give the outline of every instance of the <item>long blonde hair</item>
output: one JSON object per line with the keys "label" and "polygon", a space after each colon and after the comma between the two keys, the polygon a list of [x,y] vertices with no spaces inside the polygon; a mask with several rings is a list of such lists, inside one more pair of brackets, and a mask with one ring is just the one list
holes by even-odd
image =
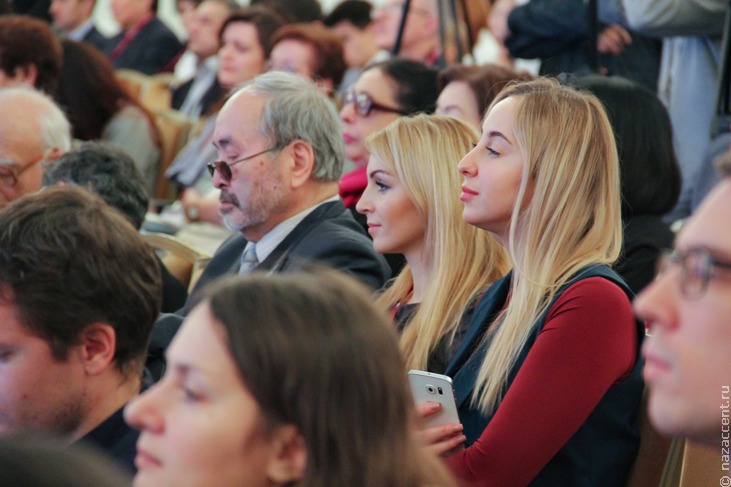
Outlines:
{"label": "long blonde hair", "polygon": [[618,156],[611,126],[601,103],[592,95],[561,86],[556,81],[543,79],[508,86],[494,101],[487,113],[499,102],[512,96],[517,100],[514,122],[514,134],[524,162],[522,180],[512,214],[509,232],[509,252],[514,264],[509,305],[496,319],[488,332],[493,335],[491,345],[478,374],[473,400],[487,415],[498,406],[509,374],[536,321],[547,308],[558,289],[583,267],[595,263],[612,264],[617,258],[621,249],[622,235]]}
{"label": "long blonde hair", "polygon": [[[419,115],[414,117],[402,117],[369,137],[366,142],[367,150],[395,172],[416,209],[427,221],[425,236],[425,261],[431,264],[430,283],[424,293],[421,305],[402,334],[401,345],[409,368],[422,369],[426,367],[429,355],[445,335],[452,342],[463,313],[468,304],[493,282],[504,275],[508,268],[507,252],[497,238],[466,223],[461,217],[463,208],[458,198],[462,182],[457,166],[458,161],[471,149],[478,138],[477,132],[465,123],[451,117]],[[390,309],[398,302],[406,299],[413,286],[413,277],[408,264],[395,280],[392,286],[379,297],[378,304]]]}

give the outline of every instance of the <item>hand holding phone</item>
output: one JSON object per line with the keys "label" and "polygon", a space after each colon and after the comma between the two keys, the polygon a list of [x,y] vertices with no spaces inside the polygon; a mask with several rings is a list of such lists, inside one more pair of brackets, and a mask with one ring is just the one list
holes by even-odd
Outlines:
{"label": "hand holding phone", "polygon": [[411,370],[408,374],[412,394],[417,405],[430,402],[439,404],[438,411],[433,413],[427,412],[432,408],[425,408],[421,405],[418,409],[421,413],[421,425],[424,429],[421,434],[422,438],[429,444],[434,452],[441,455],[454,452],[464,448],[464,437],[461,433],[461,425],[456,429],[451,429],[444,431],[443,425],[460,423],[456,401],[451,378],[447,376],[423,371]]}
{"label": "hand holding phone", "polygon": [[459,422],[456,401],[451,378],[445,375],[416,370],[411,370],[408,374],[410,384],[413,397],[416,404],[427,402],[437,402],[441,404],[441,411],[429,416],[424,424],[425,427],[432,427],[450,423]]}

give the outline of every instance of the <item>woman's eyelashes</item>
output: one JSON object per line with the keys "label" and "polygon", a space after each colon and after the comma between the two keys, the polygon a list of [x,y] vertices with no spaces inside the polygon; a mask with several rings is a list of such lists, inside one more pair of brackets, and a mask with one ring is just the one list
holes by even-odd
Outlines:
{"label": "woman's eyelashes", "polygon": [[381,193],[385,192],[386,190],[390,189],[390,186],[378,179],[377,178],[374,182],[378,192]]}

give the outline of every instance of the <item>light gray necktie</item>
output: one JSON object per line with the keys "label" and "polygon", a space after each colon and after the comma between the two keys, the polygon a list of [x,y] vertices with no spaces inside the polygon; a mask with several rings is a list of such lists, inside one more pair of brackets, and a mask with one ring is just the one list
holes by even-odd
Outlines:
{"label": "light gray necktie", "polygon": [[249,273],[254,270],[259,263],[256,253],[256,249],[253,243],[243,254],[241,259],[241,263],[239,271],[239,275],[244,275]]}

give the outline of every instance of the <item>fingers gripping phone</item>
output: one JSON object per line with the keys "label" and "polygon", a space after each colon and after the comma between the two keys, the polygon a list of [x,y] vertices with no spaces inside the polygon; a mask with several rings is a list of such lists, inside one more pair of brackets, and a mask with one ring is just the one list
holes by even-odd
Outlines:
{"label": "fingers gripping phone", "polygon": [[424,427],[439,426],[450,423],[460,422],[453,386],[451,378],[445,375],[416,370],[412,370],[408,372],[409,382],[414,400],[417,404],[425,402],[437,402],[441,404],[441,410],[434,414],[424,418]]}

